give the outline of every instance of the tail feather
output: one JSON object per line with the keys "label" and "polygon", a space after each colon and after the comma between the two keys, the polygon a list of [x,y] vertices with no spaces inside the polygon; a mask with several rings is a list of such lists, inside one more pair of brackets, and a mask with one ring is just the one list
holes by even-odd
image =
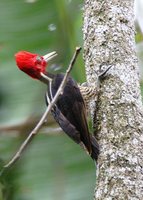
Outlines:
{"label": "tail feather", "polygon": [[91,150],[92,148],[91,158],[96,161],[97,161],[100,150],[99,152],[99,145],[94,136],[91,136]]}

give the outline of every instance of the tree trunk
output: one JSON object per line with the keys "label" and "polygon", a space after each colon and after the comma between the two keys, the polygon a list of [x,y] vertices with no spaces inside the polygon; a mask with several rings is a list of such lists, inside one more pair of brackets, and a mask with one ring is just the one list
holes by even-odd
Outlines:
{"label": "tree trunk", "polygon": [[[96,104],[96,112],[94,109],[94,127],[96,127],[95,135],[98,139],[100,147],[100,154],[97,168],[97,179],[94,199],[99,200],[110,200],[114,199],[119,200],[139,200],[143,199],[143,175],[142,171],[143,163],[143,134],[142,136],[143,126],[142,105],[139,82],[139,73],[137,59],[135,49],[134,13],[133,12],[134,0],[85,0],[84,11],[84,24],[83,28],[84,42],[84,53],[86,69],[87,81],[89,85],[93,82],[96,82],[96,73],[100,71],[100,69],[106,68],[111,65],[112,66],[108,72],[104,80],[101,82],[100,89]],[[91,105],[93,111],[94,107],[93,103]]]}

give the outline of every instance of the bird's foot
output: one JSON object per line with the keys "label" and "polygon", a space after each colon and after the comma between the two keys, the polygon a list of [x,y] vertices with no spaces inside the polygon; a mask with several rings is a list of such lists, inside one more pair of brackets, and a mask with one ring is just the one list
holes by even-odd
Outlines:
{"label": "bird's foot", "polygon": [[106,76],[106,74],[112,66],[111,64],[109,67],[98,75],[98,78],[99,80],[103,80]]}

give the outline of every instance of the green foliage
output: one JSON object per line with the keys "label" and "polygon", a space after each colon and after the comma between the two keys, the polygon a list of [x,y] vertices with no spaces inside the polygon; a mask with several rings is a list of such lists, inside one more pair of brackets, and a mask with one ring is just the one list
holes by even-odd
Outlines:
{"label": "green foliage", "polygon": [[[52,136],[38,135],[25,153],[21,160],[11,169],[7,173],[2,181],[4,194],[4,199],[17,200],[37,200],[35,199],[50,200],[54,199],[61,200],[68,200],[91,199],[94,188],[95,178],[95,171],[94,164],[89,157],[84,153],[80,147],[75,144],[68,138],[64,135],[60,135],[55,137]],[[6,156],[6,148],[0,148],[1,152]],[[14,153],[16,148],[12,148],[14,149],[9,153],[9,157]],[[15,143],[13,140],[13,144]],[[9,140],[10,143],[10,137]]]}
{"label": "green foliage", "polygon": [[[31,79],[19,70],[16,66],[14,58],[14,54],[20,50],[25,50],[37,53],[43,55],[54,50],[57,50],[59,56],[49,65],[49,70],[55,73],[61,71],[64,72],[77,45],[82,46],[82,0],[78,0],[74,1],[70,0],[55,0],[51,1],[43,0],[33,0],[33,3],[27,3],[31,0],[0,0],[0,60],[0,125],[14,125],[20,123],[25,119],[41,114],[45,108],[44,95],[46,88],[43,84]],[[38,135],[17,164],[13,168],[9,170],[7,174],[0,179],[0,200],[60,200],[70,200],[91,199],[93,194],[95,177],[95,171],[94,164],[90,158],[80,148],[64,135],[52,136]],[[0,145],[1,159],[6,163],[18,148],[22,139],[16,135],[16,131],[12,132],[5,132],[0,138]],[[80,55],[71,75],[78,81],[84,82],[85,78],[82,56]],[[50,133],[50,128],[46,130]],[[56,66],[60,66],[60,70]]]}
{"label": "green foliage", "polygon": [[[41,105],[44,100],[42,97],[45,89],[43,85],[34,81],[18,70],[14,60],[14,54],[20,50],[25,50],[37,53],[43,55],[50,51],[57,50],[59,56],[50,64],[60,66],[62,71],[64,72],[77,45],[82,45],[81,18],[80,1],[73,2],[69,3],[63,0],[59,1],[48,1],[44,0],[42,1],[38,0],[33,3],[25,3],[29,1],[21,1],[17,0],[11,1],[6,1],[2,0],[0,3],[0,15],[1,19],[0,40],[0,58],[1,62],[0,73],[0,86],[1,95],[4,100],[1,107],[1,122],[9,122],[13,123],[24,118],[31,113],[37,114],[35,108],[37,104]],[[74,67],[72,74],[77,81],[84,81],[84,74],[82,57],[81,55],[79,60],[78,58],[77,66]],[[41,113],[43,107],[41,106],[38,111]]]}

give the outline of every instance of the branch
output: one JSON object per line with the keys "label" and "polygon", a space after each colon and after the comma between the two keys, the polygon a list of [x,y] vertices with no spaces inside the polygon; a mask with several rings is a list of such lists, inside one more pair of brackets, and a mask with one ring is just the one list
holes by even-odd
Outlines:
{"label": "branch", "polygon": [[72,70],[74,64],[79,53],[81,49],[81,47],[76,47],[75,53],[74,54],[70,62],[68,69],[66,71],[65,75],[59,88],[56,94],[51,102],[48,106],[45,112],[40,120],[36,126],[31,132],[26,139],[22,144],[19,149],[9,162],[5,165],[4,165],[2,173],[3,173],[4,170],[11,167],[20,157],[23,152],[30,143],[30,140],[31,142],[33,138],[38,132],[42,126],[47,117],[48,114],[51,110],[54,105],[58,99],[59,96],[61,95],[66,84],[66,82],[71,70]]}
{"label": "branch", "polygon": [[[39,121],[41,117],[42,116],[33,116],[31,115],[27,117],[23,122],[11,125],[0,125],[0,136],[1,134],[12,135],[23,135],[27,136],[29,134]],[[48,115],[48,127],[49,125],[51,126],[56,124],[55,120],[53,119],[51,115]],[[47,125],[46,121],[45,123],[44,121],[43,127],[46,127]]]}

